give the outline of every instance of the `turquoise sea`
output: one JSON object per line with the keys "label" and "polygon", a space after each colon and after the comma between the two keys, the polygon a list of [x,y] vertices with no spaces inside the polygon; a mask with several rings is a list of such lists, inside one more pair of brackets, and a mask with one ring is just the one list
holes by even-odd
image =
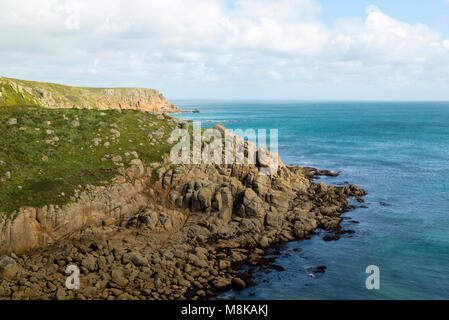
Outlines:
{"label": "turquoise sea", "polygon": [[[186,110],[200,109],[200,114],[185,113],[176,115],[185,119],[201,120],[203,127],[208,128],[222,121],[228,128],[279,129],[279,153],[284,163],[340,171],[340,177],[320,179],[326,183],[335,184],[348,181],[367,190],[365,207],[343,214],[360,222],[356,225],[345,220],[342,227],[357,231],[352,235],[343,235],[339,241],[324,242],[321,233],[309,240],[288,243],[283,246],[276,263],[284,267],[285,271],[274,270],[267,274],[262,270],[255,272],[257,285],[239,292],[226,293],[220,298],[253,299],[449,299],[449,102],[300,102],[267,101],[174,101]],[[369,290],[365,288],[366,270],[367,265],[377,265],[380,270],[380,290]],[[318,266],[326,266],[326,273],[312,278],[309,269]]]}

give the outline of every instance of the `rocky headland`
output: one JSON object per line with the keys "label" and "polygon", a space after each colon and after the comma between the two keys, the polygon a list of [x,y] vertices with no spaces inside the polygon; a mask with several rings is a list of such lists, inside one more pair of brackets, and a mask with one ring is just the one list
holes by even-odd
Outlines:
{"label": "rocky headland", "polygon": [[[167,115],[157,115],[142,111],[107,112],[74,110],[48,111],[24,109],[2,117],[0,125],[7,125],[13,136],[30,129],[30,125],[25,126],[25,112],[41,112],[41,117],[65,120],[51,120],[49,126],[58,126],[79,133],[82,126],[90,132],[71,155],[73,163],[68,167],[56,162],[51,168],[58,173],[54,178],[58,185],[48,178],[37,181],[35,177],[60,153],[65,157],[65,144],[74,145],[60,134],[48,144],[42,139],[41,151],[51,155],[45,159],[40,153],[32,164],[25,161],[21,172],[10,163],[16,158],[0,152],[0,174],[4,176],[0,185],[10,197],[2,199],[16,205],[0,207],[4,212],[0,216],[0,299],[209,299],[230,288],[241,289],[253,285],[251,268],[264,265],[277,266],[264,255],[269,248],[289,241],[308,239],[321,229],[329,232],[329,240],[336,240],[340,235],[351,231],[341,229],[342,214],[351,209],[347,200],[353,196],[359,199],[367,193],[355,185],[332,186],[317,182],[316,175],[336,176],[334,172],[302,167],[285,166],[280,160],[277,172],[269,176],[261,173],[267,163],[220,165],[212,164],[184,165],[171,163],[167,154],[172,144],[169,133],[176,128],[192,128],[188,123]],[[75,264],[80,270],[80,290],[66,289],[66,267]],[[30,131],[45,138],[50,129],[57,133],[57,127]],[[32,198],[36,192],[40,199]],[[220,124],[218,130],[225,131]],[[247,152],[248,143],[243,146]]]}
{"label": "rocky headland", "polygon": [[23,80],[0,77],[0,106],[15,106],[20,105],[39,106],[47,108],[73,108],[106,110],[113,109],[128,110],[126,109],[152,111],[160,113],[165,112],[172,113],[181,111],[179,108],[169,102],[161,93],[154,89],[138,88],[106,88],[76,87],[50,83]]}

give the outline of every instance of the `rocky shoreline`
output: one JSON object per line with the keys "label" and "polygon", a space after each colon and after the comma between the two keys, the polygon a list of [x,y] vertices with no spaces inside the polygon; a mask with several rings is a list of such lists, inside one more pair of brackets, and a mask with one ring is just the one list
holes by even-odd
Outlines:
{"label": "rocky shoreline", "polygon": [[[116,183],[139,185],[137,197],[141,200],[128,207],[110,210],[110,214],[89,220],[81,228],[58,240],[19,255],[10,252],[0,258],[0,299],[211,299],[230,288],[241,289],[253,285],[252,269],[244,271],[243,267],[270,266],[278,269],[273,260],[265,257],[267,249],[285,242],[310,238],[319,228],[331,232],[330,240],[337,240],[339,234],[351,232],[341,229],[341,214],[351,209],[347,198],[364,196],[367,192],[353,185],[331,186],[313,180],[319,174],[335,176],[333,172],[308,168],[285,166],[281,163],[278,172],[271,176],[259,174],[263,164],[247,165],[184,165],[156,164],[150,168],[144,168],[136,161],[137,165],[123,171],[122,180]],[[65,285],[67,265],[76,265],[81,271],[79,290],[68,290]],[[52,226],[57,232],[62,225],[54,221]]]}

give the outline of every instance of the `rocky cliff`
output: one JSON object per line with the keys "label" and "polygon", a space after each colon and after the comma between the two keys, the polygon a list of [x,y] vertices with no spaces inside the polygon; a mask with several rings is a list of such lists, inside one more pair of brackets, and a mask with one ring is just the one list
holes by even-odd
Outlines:
{"label": "rocky cliff", "polygon": [[[72,202],[57,206],[23,207],[13,212],[14,219],[0,221],[0,251],[10,256],[0,257],[0,298],[15,299],[193,299],[212,298],[222,291],[230,288],[241,289],[252,284],[251,269],[256,266],[282,269],[264,256],[266,248],[287,241],[307,239],[322,229],[325,233],[324,240],[336,240],[342,235],[353,232],[341,229],[342,214],[352,209],[347,199],[366,195],[365,191],[353,185],[331,186],[315,181],[316,169],[286,166],[279,162],[279,169],[272,175],[260,174],[266,163],[221,165],[210,164],[194,165],[173,165],[166,156],[156,163],[142,157],[145,149],[139,149],[125,165],[119,165],[114,178],[104,185],[87,185]],[[174,118],[163,116],[155,120],[153,115],[137,118],[136,129],[143,131],[151,124],[150,139],[161,145],[167,143],[169,132],[156,129],[155,121],[164,121],[164,126],[186,128],[189,124]],[[68,265],[77,265],[81,271],[81,290],[67,290],[64,285],[66,277],[65,270]],[[114,126],[110,131],[116,135],[109,148],[125,135],[125,127]],[[110,155],[120,161],[126,156]],[[242,270],[243,265],[250,267],[249,271]],[[248,150],[248,145],[244,143],[243,149]],[[113,123],[121,123],[116,117]]]}
{"label": "rocky cliff", "polygon": [[0,106],[39,106],[49,108],[71,108],[94,109],[129,109],[151,111],[162,113],[166,112],[169,113],[181,111],[177,107],[172,104],[160,93],[156,90],[152,89],[138,88],[104,88],[74,87],[57,84],[22,80],[0,77]]}

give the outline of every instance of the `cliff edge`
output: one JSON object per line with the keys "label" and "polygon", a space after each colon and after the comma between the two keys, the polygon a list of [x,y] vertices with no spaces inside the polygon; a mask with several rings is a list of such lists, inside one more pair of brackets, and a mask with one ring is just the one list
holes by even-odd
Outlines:
{"label": "cliff edge", "polygon": [[0,77],[0,106],[38,106],[55,109],[64,108],[95,109],[105,110],[110,109],[126,109],[152,111],[159,113],[169,113],[178,112],[181,110],[169,102],[161,93],[154,89],[138,88],[108,88],[76,87],[50,83],[31,81]]}

